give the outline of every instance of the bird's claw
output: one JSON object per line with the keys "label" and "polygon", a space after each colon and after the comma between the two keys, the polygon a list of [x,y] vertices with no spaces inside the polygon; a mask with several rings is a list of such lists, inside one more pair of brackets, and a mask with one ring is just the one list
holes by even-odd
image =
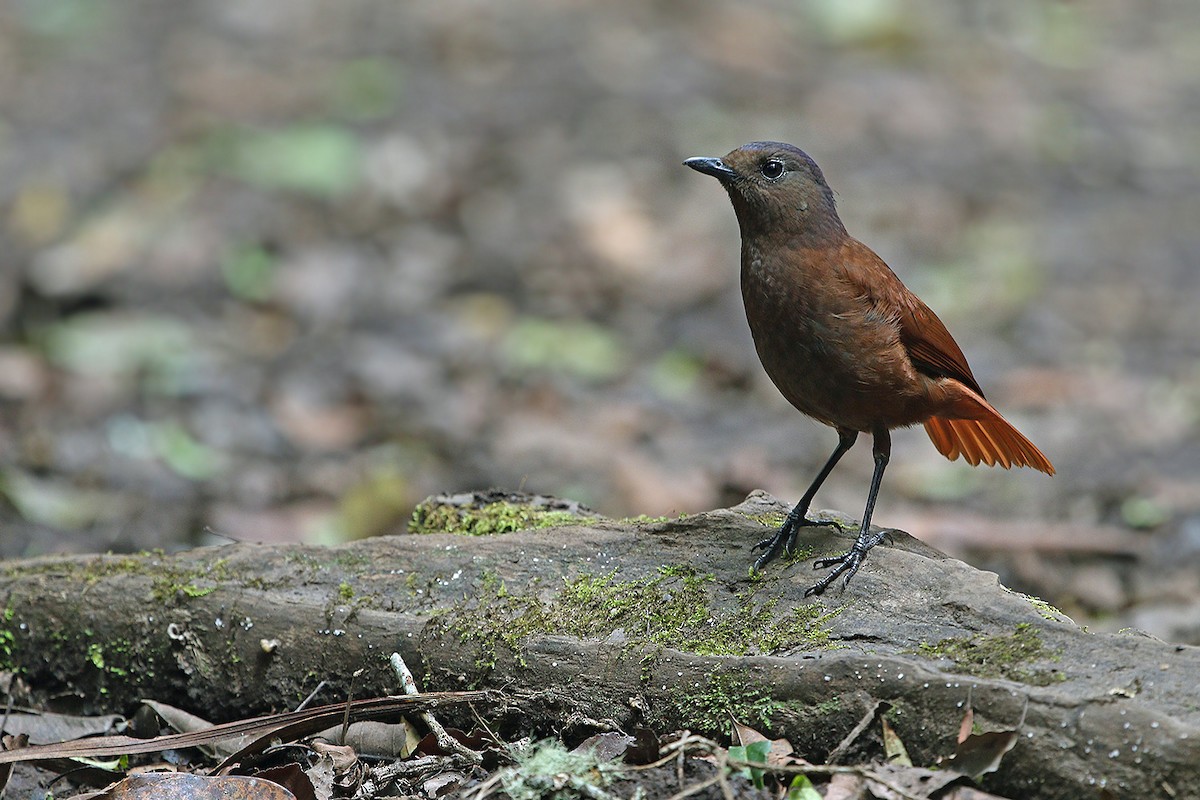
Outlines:
{"label": "bird's claw", "polygon": [[843,589],[847,587],[852,577],[856,574],[869,551],[886,539],[889,543],[893,542],[892,530],[885,529],[865,539],[865,532],[861,533],[859,538],[848,552],[838,556],[814,560],[813,570],[818,570],[834,567],[832,571],[813,586],[805,591],[805,597],[820,595],[840,576],[844,574]]}
{"label": "bird's claw", "polygon": [[795,542],[800,528],[820,524],[808,519],[804,516],[789,514],[779,529],[773,536],[765,538],[752,546],[752,552],[765,551],[755,562],[753,568],[757,571],[761,571],[764,566],[783,553],[791,554],[795,549]]}
{"label": "bird's claw", "polygon": [[834,567],[832,571],[811,587],[806,590],[804,596],[820,595],[840,576],[844,574],[843,589],[848,585],[851,579],[858,571],[869,547],[865,548],[856,547],[839,556],[815,560],[813,570],[818,570]]}

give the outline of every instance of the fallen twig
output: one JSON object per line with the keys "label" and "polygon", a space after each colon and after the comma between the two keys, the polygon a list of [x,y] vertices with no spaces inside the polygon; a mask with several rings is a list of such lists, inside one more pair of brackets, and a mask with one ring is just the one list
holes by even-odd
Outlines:
{"label": "fallen twig", "polygon": [[[418,714],[433,734],[439,746],[444,750],[464,757],[474,764],[481,764],[483,759],[482,754],[467,747],[450,735],[436,719],[431,711],[423,710]],[[413,675],[398,652],[393,652],[390,658],[390,663],[400,680],[405,694],[410,695],[415,695],[419,693]]]}

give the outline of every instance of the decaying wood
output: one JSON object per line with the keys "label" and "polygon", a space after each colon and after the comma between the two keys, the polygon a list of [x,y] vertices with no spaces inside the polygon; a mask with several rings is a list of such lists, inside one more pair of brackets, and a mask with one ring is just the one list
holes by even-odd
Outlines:
{"label": "decaying wood", "polygon": [[[946,557],[903,534],[876,549],[847,591],[805,600],[813,576],[807,561],[772,564],[760,579],[749,576],[749,545],[764,536],[783,505],[758,492],[740,506],[676,520],[624,524],[608,520],[486,537],[438,534],[381,538],[330,548],[237,545],[165,555],[48,558],[0,565],[0,673],[12,672],[11,692],[44,700],[74,693],[92,710],[121,710],[140,697],[155,697],[225,719],[293,706],[323,679],[331,683],[326,701],[399,692],[387,656],[398,649],[426,691],[500,687],[508,705],[474,710],[501,732],[541,734],[609,726],[728,732],[730,715],[774,737],[784,737],[807,759],[820,762],[878,700],[891,704],[887,717],[914,761],[930,765],[952,752],[967,703],[985,731],[1020,727],[1021,739],[984,786],[1014,796],[1080,798],[1106,785],[1119,796],[1200,796],[1200,651],[1144,636],[1089,634],[1055,611],[1001,587],[995,576]],[[844,550],[851,536],[830,525],[803,529],[800,540],[817,555]],[[858,746],[870,749],[874,726]]]}

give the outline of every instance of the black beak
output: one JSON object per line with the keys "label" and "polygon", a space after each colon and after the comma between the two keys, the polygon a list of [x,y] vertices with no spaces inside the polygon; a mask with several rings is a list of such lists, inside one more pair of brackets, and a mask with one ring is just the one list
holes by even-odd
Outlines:
{"label": "black beak", "polygon": [[699,172],[715,177],[723,183],[738,177],[738,173],[726,166],[721,159],[713,157],[694,157],[685,160],[683,164]]}

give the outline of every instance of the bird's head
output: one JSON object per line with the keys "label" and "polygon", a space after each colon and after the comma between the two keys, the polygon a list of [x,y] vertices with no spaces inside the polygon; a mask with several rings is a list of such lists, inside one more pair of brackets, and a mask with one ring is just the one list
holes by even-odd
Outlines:
{"label": "bird's head", "polygon": [[729,193],[742,230],[743,237],[771,233],[817,238],[844,236],[845,230],[837,213],[833,194],[817,164],[803,151],[789,144],[777,142],[754,142],[735,149],[722,158],[706,157],[690,158],[683,162],[688,167],[717,178]]}

